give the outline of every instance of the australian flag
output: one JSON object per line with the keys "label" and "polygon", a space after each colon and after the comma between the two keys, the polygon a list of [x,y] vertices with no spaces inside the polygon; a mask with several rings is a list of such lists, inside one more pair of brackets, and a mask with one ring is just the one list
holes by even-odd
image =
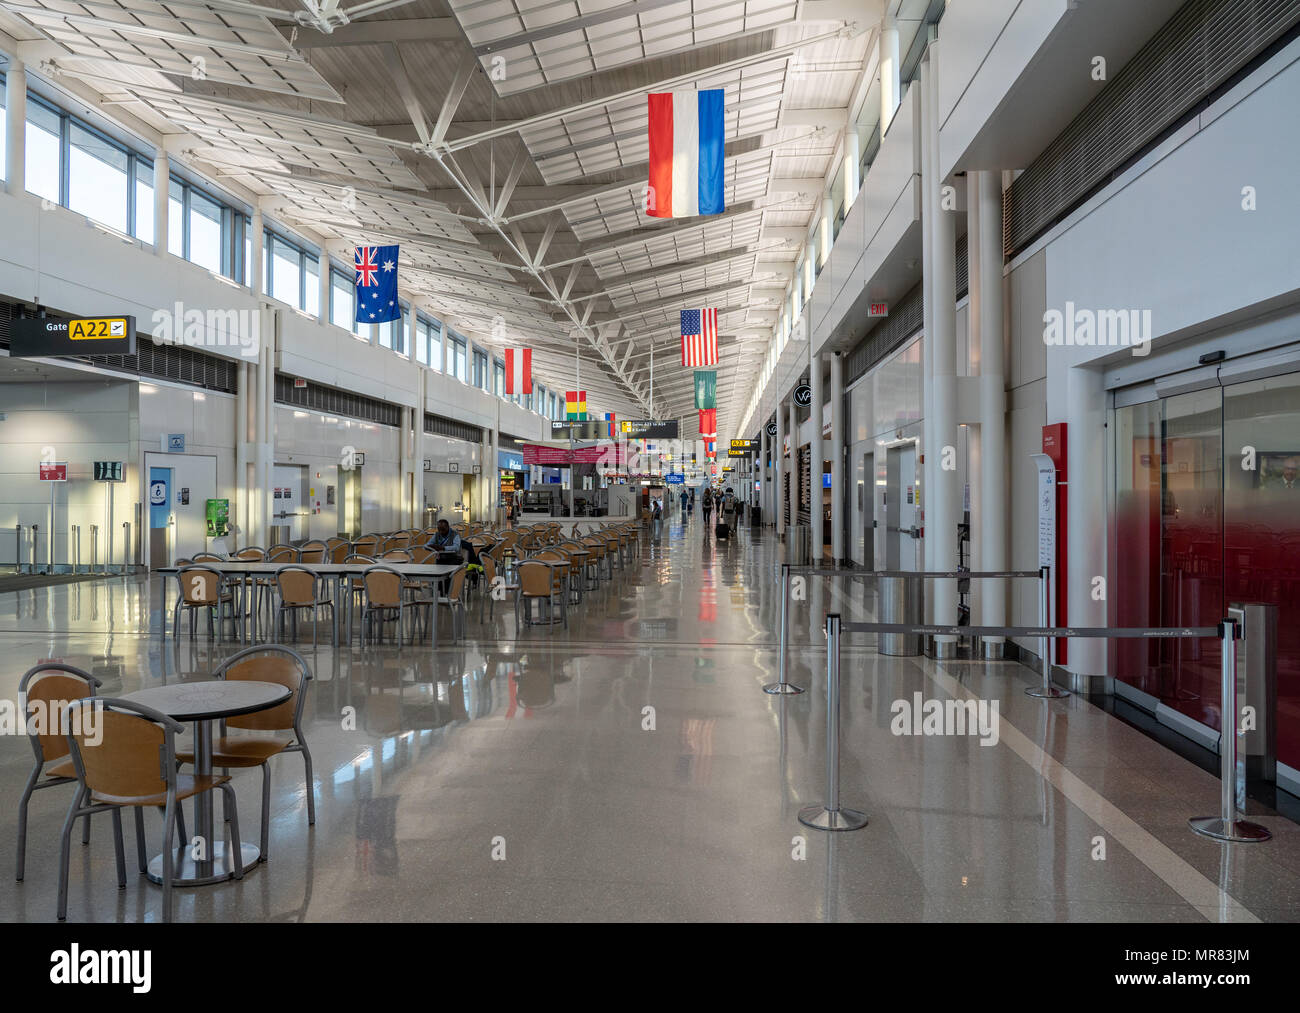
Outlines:
{"label": "australian flag", "polygon": [[376,323],[402,319],[397,290],[397,268],[399,245],[385,246],[358,246],[355,250],[356,290],[356,322],[361,323]]}

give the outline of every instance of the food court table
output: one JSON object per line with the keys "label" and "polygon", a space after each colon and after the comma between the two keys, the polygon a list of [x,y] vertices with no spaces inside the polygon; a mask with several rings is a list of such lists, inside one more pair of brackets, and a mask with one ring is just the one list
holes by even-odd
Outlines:
{"label": "food court table", "polygon": [[[216,562],[205,562],[192,565],[213,570],[227,577],[272,577],[284,566],[299,566],[334,582],[333,600],[336,619],[334,626],[334,646],[338,646],[338,610],[346,605],[350,619],[351,611],[350,597],[339,594],[346,577],[360,577],[366,570],[376,566],[392,569],[404,578],[431,582],[447,578],[464,564],[423,563],[419,564],[380,560],[373,563],[326,563],[304,564],[262,561],[223,560]],[[167,613],[167,582],[165,578],[161,590],[161,621],[164,638],[166,633]],[[255,643],[257,635],[257,612],[255,607],[248,611],[252,621],[248,640]],[[158,567],[154,572],[166,576],[178,574],[182,566]],[[433,647],[437,644],[436,621],[430,622]],[[242,616],[244,608],[242,602],[237,608]]]}
{"label": "food court table", "polygon": [[[196,776],[212,776],[212,721],[266,710],[283,702],[292,695],[288,687],[273,682],[211,680],[158,686],[126,694],[122,699],[154,709],[178,721],[194,723],[194,766]],[[178,854],[173,864],[174,884],[180,886],[202,886],[229,880],[234,876],[234,863],[223,841],[214,841],[213,791],[194,795],[194,835],[207,845],[207,858],[195,861],[190,841],[178,841]],[[242,864],[245,873],[258,862],[260,851],[256,845],[241,841]],[[153,882],[162,883],[163,856],[159,854],[148,863],[148,876]]]}

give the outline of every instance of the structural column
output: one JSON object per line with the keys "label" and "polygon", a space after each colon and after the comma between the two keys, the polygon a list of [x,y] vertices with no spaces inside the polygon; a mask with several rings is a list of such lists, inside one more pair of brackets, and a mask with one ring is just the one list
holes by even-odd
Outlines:
{"label": "structural column", "polygon": [[19,59],[10,60],[6,73],[6,144],[5,167],[6,191],[12,195],[22,195],[25,191],[25,149],[26,93],[27,82],[25,64]]}
{"label": "structural column", "polygon": [[830,255],[833,244],[833,229],[835,212],[832,197],[828,193],[823,195],[818,231],[819,253],[819,264],[824,266]]}
{"label": "structural column", "polygon": [[823,393],[822,354],[810,354],[810,384],[812,391],[810,426],[810,552],[813,566],[821,566],[823,561],[822,480],[824,453],[822,429]]}
{"label": "structural column", "polygon": [[[922,343],[922,429],[921,452],[924,458],[922,469],[922,525],[932,486],[933,456],[930,449],[934,446],[933,425],[933,351],[934,347],[933,244],[932,227],[937,201],[937,187],[933,185],[933,167],[931,163],[931,151],[929,98],[933,89],[930,63],[928,59],[922,61],[920,70],[921,106],[921,123],[918,128],[921,134],[922,158],[921,202],[922,206],[922,260],[923,314],[924,329]],[[922,543],[922,569],[933,570],[933,540],[927,533]],[[933,595],[927,595],[925,606],[927,620],[933,620]]]}
{"label": "structural column", "polygon": [[776,537],[785,538],[785,486],[783,480],[785,473],[785,405],[777,397],[776,406],[776,444],[772,449],[772,521],[776,526]]}
{"label": "structural column", "polygon": [[[1108,620],[1106,601],[1093,598],[1094,578],[1107,578],[1106,520],[1107,514],[1105,484],[1098,479],[1105,473],[1105,440],[1099,436],[1106,430],[1106,395],[1102,372],[1093,369],[1066,366],[1067,432],[1074,435],[1068,448],[1067,497],[1069,523],[1064,532],[1058,518],[1057,539],[1065,538],[1069,567],[1066,598],[1068,623],[1073,626],[1106,626]],[[1072,689],[1081,692],[1093,690],[1088,677],[1106,674],[1106,640],[1081,638],[1069,641],[1068,668],[1072,675]]]}
{"label": "structural column", "polygon": [[844,205],[846,218],[859,190],[860,180],[860,146],[856,125],[851,123],[845,129],[843,135],[843,175],[845,196]]}
{"label": "structural column", "polygon": [[[330,310],[331,280],[330,264],[328,251],[322,247],[318,264],[318,284],[319,288],[318,301],[318,322],[322,325],[329,325],[331,314]],[[415,332],[413,327],[412,332],[412,340],[415,341]]]}
{"label": "structural column", "polygon": [[789,527],[795,527],[798,521],[797,513],[800,478],[801,474],[798,463],[799,437],[798,411],[792,396],[787,408],[789,414],[787,428],[790,446],[788,469],[788,489]]}
{"label": "structural column", "polygon": [[[972,294],[976,294],[980,358],[980,485],[979,570],[1001,571],[1009,568],[1008,539],[1006,417],[1003,278],[1002,203],[1001,172],[983,171],[971,174],[975,232],[969,246],[972,265]],[[1006,626],[1008,589],[1004,581],[985,581],[979,601],[980,611],[979,625]],[[1006,643],[1003,636],[984,638],[985,658],[1002,658]]]}
{"label": "structural column", "polygon": [[[840,351],[830,353],[830,362],[831,444],[832,505],[831,509],[832,549],[832,561],[835,566],[847,560],[844,542],[845,528],[844,504],[845,478],[845,422],[843,408],[843,361]],[[872,487],[871,476],[866,476],[869,495]]]}
{"label": "structural column", "polygon": [[[923,267],[933,278],[933,319],[926,325],[927,336],[932,336],[933,404],[926,407],[932,418],[932,443],[924,448],[930,480],[925,492],[925,537],[933,543],[932,565],[936,570],[949,571],[957,569],[957,528],[962,497],[955,465],[958,439],[956,413],[955,221],[953,213],[943,208],[938,167],[938,129],[936,76],[939,42],[930,46],[930,80],[925,131],[929,140],[931,175],[929,183],[932,216],[930,256]],[[956,580],[938,580],[931,583],[935,593],[934,623],[955,627],[958,615]],[[956,637],[935,636],[936,657],[955,657]]]}
{"label": "structural column", "polygon": [[[154,166],[153,194],[154,236],[153,242],[155,254],[161,256],[168,253],[169,241],[169,201],[170,159],[165,149],[160,147],[155,151]],[[177,321],[175,325],[179,329],[181,322]]]}
{"label": "structural column", "polygon": [[900,103],[899,35],[896,20],[887,14],[882,23],[878,41],[878,63],[880,78],[881,111],[880,116],[880,133],[883,140]]}

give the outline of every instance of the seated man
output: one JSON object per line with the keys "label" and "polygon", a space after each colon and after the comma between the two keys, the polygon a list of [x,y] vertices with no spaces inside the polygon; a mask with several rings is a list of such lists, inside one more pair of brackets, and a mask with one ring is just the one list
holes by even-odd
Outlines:
{"label": "seated man", "polygon": [[464,547],[458,534],[451,530],[449,523],[446,519],[440,519],[437,523],[436,532],[424,547],[437,553],[437,563],[459,563],[464,562],[463,554]]}

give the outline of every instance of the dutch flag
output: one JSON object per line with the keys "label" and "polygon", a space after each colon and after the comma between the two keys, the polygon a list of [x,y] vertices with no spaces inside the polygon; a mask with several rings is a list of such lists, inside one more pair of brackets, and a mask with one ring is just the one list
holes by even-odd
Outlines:
{"label": "dutch flag", "polygon": [[649,94],[648,110],[649,132],[649,191],[646,212],[649,217],[676,218],[718,214],[724,212],[724,89]]}

